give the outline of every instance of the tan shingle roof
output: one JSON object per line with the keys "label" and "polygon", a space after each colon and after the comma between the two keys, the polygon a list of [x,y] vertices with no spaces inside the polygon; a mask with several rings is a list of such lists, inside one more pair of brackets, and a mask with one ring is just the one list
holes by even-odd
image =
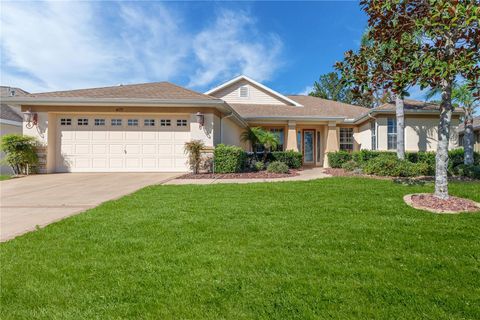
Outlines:
{"label": "tan shingle roof", "polygon": [[296,95],[289,95],[287,97],[303,105],[303,107],[276,105],[252,104],[230,104],[243,118],[268,117],[310,117],[321,118],[336,117],[355,118],[363,114],[367,113],[370,109],[365,108],[344,103],[310,96]]}
{"label": "tan shingle roof", "polygon": [[0,119],[2,119],[12,121],[21,122],[23,121],[22,117],[13,110],[12,109],[11,107],[7,105],[2,103],[1,105],[0,103]]}
{"label": "tan shingle roof", "polygon": [[214,100],[215,98],[173,84],[168,82],[156,82],[154,83],[136,84],[84,89],[64,91],[60,91],[40,93],[36,93],[29,95],[29,97],[36,98],[103,98],[148,99],[177,99]]}
{"label": "tan shingle roof", "polygon": [[[415,100],[408,99],[404,99],[404,107],[406,111],[416,111],[414,110],[423,111],[427,110],[434,111],[438,111],[440,107],[439,104],[434,103]],[[395,102],[389,102],[391,103],[386,103],[374,109],[377,110],[388,110],[395,111]],[[461,111],[461,109],[457,108],[456,111]]]}
{"label": "tan shingle roof", "polygon": [[4,86],[0,86],[0,96],[3,97],[10,97],[11,95],[11,93],[12,89],[15,93],[15,96],[25,96],[30,94],[26,91],[20,88],[14,87]]}
{"label": "tan shingle roof", "polygon": [[[474,130],[480,130],[480,116],[473,118],[473,126]],[[462,122],[458,127],[458,132],[463,132],[464,130],[464,123]]]}

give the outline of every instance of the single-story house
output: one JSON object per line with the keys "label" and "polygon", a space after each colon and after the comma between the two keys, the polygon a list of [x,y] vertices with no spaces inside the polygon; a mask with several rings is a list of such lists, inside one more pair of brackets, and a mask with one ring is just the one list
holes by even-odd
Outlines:
{"label": "single-story house", "polygon": [[[209,148],[221,143],[250,149],[240,138],[242,132],[249,126],[261,126],[276,133],[281,141],[280,149],[302,151],[304,166],[328,166],[327,153],[339,150],[392,150],[396,148],[396,131],[395,108],[393,104],[386,104],[373,109],[302,95],[284,95],[245,76],[239,76],[204,93],[200,93],[166,82],[162,82],[31,94],[26,96],[8,98],[9,103],[20,105],[23,112],[30,111],[30,117],[34,124],[25,122],[23,129],[24,134],[36,136],[46,147],[45,172],[187,171],[184,143],[194,139],[201,139]],[[438,105],[410,100],[405,103],[406,122],[405,139],[407,151],[435,150],[437,142]],[[455,110],[453,117],[454,127],[458,125],[462,110]],[[458,138],[453,134],[451,147],[458,147]]]}
{"label": "single-story house", "polygon": [[[0,105],[0,137],[7,134],[11,134],[15,133],[20,134],[22,133],[22,125],[23,119],[21,115],[20,109],[9,105],[2,102]],[[28,93],[23,90],[19,88],[12,88],[4,86],[0,86],[0,99],[16,95],[23,95]],[[11,167],[0,162],[0,174],[13,174]],[[4,159],[5,154],[2,152],[0,152],[0,161]]]}
{"label": "single-story house", "polygon": [[[480,152],[480,116],[476,116],[478,117],[474,117],[473,121],[474,141],[474,151],[479,152]],[[463,145],[464,132],[465,128],[464,123],[463,123],[459,125],[458,130],[460,144]]]}

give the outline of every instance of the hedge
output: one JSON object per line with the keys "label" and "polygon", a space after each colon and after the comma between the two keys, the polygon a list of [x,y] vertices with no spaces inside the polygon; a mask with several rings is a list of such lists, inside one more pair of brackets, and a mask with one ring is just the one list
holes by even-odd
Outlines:
{"label": "hedge", "polygon": [[245,151],[241,148],[236,146],[229,146],[222,144],[220,144],[215,147],[214,154],[214,173],[230,173],[239,172],[243,171],[245,165],[246,155]]}
{"label": "hedge", "polygon": [[279,161],[284,163],[290,168],[296,169],[301,167],[302,165],[302,154],[303,153],[290,150],[288,151],[279,151],[273,152],[271,153],[273,161]]}
{"label": "hedge", "polygon": [[413,163],[406,160],[400,160],[394,157],[388,156],[380,156],[372,159],[367,162],[363,165],[363,171],[364,173],[382,176],[405,177],[421,176],[429,174],[429,168],[428,164],[419,162],[420,163]]}
{"label": "hedge", "polygon": [[288,173],[289,171],[289,167],[284,162],[278,161],[272,161],[267,167],[267,171],[273,173]]}

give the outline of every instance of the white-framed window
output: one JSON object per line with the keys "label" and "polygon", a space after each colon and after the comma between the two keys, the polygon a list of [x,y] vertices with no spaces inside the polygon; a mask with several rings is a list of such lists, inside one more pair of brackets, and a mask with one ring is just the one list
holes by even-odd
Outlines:
{"label": "white-framed window", "polygon": [[272,151],[283,151],[284,143],[284,129],[282,128],[272,128],[269,130],[277,136],[279,140],[279,144],[275,150],[272,149]]}
{"label": "white-framed window", "polygon": [[353,139],[353,128],[340,128],[340,150],[353,151],[353,144],[354,146]]}
{"label": "white-framed window", "polygon": [[171,126],[171,120],[169,119],[161,119],[160,122],[160,126],[163,127],[167,127]]}
{"label": "white-framed window", "polygon": [[186,127],[187,125],[187,120],[183,119],[177,119],[176,125],[179,127]]}
{"label": "white-framed window", "polygon": [[155,119],[144,119],[144,126],[155,126]]}
{"label": "white-framed window", "polygon": [[105,119],[94,119],[94,125],[97,126],[104,126],[105,124]]}
{"label": "white-framed window", "polygon": [[73,123],[72,122],[71,118],[61,118],[60,121],[60,125],[65,126],[69,126]]}
{"label": "white-framed window", "polygon": [[248,86],[241,86],[239,89],[239,96],[242,98],[247,98],[249,95],[249,90]]}
{"label": "white-framed window", "polygon": [[122,124],[122,119],[111,119],[111,125],[114,126],[121,126]]}
{"label": "white-framed window", "polygon": [[138,126],[138,119],[128,119],[127,121],[127,125],[130,126]]}
{"label": "white-framed window", "polygon": [[370,123],[371,127],[371,150],[377,150],[377,126],[376,121],[373,121]]}
{"label": "white-framed window", "polygon": [[388,118],[387,121],[387,146],[388,150],[395,150],[397,146],[397,125],[396,118]]}
{"label": "white-framed window", "polygon": [[87,126],[88,124],[88,118],[80,118],[78,119],[77,120],[77,124],[80,126]]}

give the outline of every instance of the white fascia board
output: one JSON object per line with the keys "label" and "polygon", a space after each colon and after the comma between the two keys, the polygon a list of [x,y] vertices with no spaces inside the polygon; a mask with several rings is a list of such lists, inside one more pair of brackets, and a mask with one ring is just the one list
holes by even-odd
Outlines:
{"label": "white fascia board", "polygon": [[206,92],[205,93],[205,94],[210,95],[213,93],[218,91],[231,85],[236,82],[240,81],[241,80],[245,80],[253,84],[258,87],[259,87],[275,96],[292,104],[295,106],[299,107],[303,107],[304,106],[295,101],[270,88],[244,75],[241,75],[237,77],[224,83]]}
{"label": "white fascia board", "polygon": [[0,119],[0,124],[4,124],[17,126],[21,127],[22,126],[22,122],[16,121],[5,119]]}
{"label": "white fascia board", "polygon": [[253,121],[251,122],[260,121],[297,121],[310,122],[327,121],[331,121],[342,122],[346,119],[343,117],[323,117],[301,116],[273,116],[275,117],[269,116],[260,116],[258,117],[246,117],[245,119],[248,121]]}

